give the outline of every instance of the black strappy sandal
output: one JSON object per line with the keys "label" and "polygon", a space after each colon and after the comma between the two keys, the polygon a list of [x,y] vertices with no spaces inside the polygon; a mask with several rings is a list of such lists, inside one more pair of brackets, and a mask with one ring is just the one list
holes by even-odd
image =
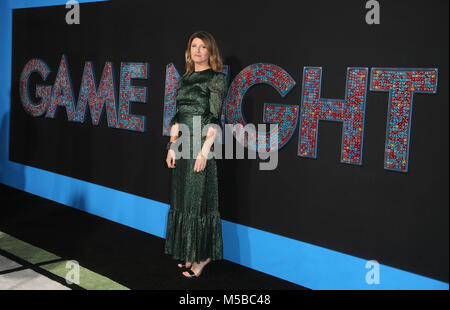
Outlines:
{"label": "black strappy sandal", "polygon": [[184,275],[184,273],[182,273],[183,277],[190,279],[197,279],[202,275],[200,274],[205,273],[205,268],[207,268],[209,266],[210,262],[204,266],[198,275],[197,275],[193,272],[191,268],[192,268],[192,267],[186,270],[189,274],[190,275],[189,277]]}
{"label": "black strappy sandal", "polygon": [[188,266],[187,268],[186,263],[181,263],[177,265],[178,268],[184,271],[190,270],[191,266],[192,268],[192,262],[189,268]]}
{"label": "black strappy sandal", "polygon": [[203,272],[199,272],[201,273],[197,276],[198,275],[194,275],[196,274],[191,270],[193,269],[186,269],[188,270],[184,270],[188,272],[190,276],[189,277],[184,275],[184,273],[182,273],[183,277],[190,279],[198,279],[200,275]]}

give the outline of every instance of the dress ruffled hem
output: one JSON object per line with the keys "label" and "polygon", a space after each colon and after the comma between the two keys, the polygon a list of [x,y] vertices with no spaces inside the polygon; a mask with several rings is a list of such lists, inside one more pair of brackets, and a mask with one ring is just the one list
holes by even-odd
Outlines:
{"label": "dress ruffled hem", "polygon": [[164,254],[171,254],[174,259],[198,263],[209,258],[212,260],[219,260],[223,259],[222,225],[219,212],[212,212],[203,216],[188,214],[184,214],[171,207],[168,216],[166,240]]}

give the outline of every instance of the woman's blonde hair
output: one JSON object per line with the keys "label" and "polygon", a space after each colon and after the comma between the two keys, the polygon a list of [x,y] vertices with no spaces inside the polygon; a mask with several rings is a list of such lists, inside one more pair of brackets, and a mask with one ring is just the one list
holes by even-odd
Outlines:
{"label": "woman's blonde hair", "polygon": [[190,36],[185,54],[185,65],[186,71],[183,76],[190,75],[195,69],[195,65],[191,57],[191,48],[192,42],[195,38],[199,38],[204,42],[209,53],[209,58],[208,62],[210,66],[214,71],[218,72],[222,72],[223,64],[222,58],[217,44],[213,36],[209,33],[205,31],[199,31],[194,33]]}

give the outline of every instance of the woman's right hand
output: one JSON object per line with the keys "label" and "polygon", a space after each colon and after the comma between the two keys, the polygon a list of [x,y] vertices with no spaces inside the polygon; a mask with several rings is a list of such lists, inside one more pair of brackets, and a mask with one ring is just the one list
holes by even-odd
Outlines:
{"label": "woman's right hand", "polygon": [[176,158],[175,151],[173,149],[169,149],[167,155],[166,162],[168,167],[171,168],[175,168],[175,164]]}

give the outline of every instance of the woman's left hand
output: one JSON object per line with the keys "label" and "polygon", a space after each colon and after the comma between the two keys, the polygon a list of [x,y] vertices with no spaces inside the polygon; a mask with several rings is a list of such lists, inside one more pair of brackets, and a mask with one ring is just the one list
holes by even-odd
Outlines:
{"label": "woman's left hand", "polygon": [[200,153],[197,155],[196,161],[194,167],[194,172],[199,172],[204,170],[206,166],[207,161],[207,157],[202,154],[202,152],[198,152]]}

